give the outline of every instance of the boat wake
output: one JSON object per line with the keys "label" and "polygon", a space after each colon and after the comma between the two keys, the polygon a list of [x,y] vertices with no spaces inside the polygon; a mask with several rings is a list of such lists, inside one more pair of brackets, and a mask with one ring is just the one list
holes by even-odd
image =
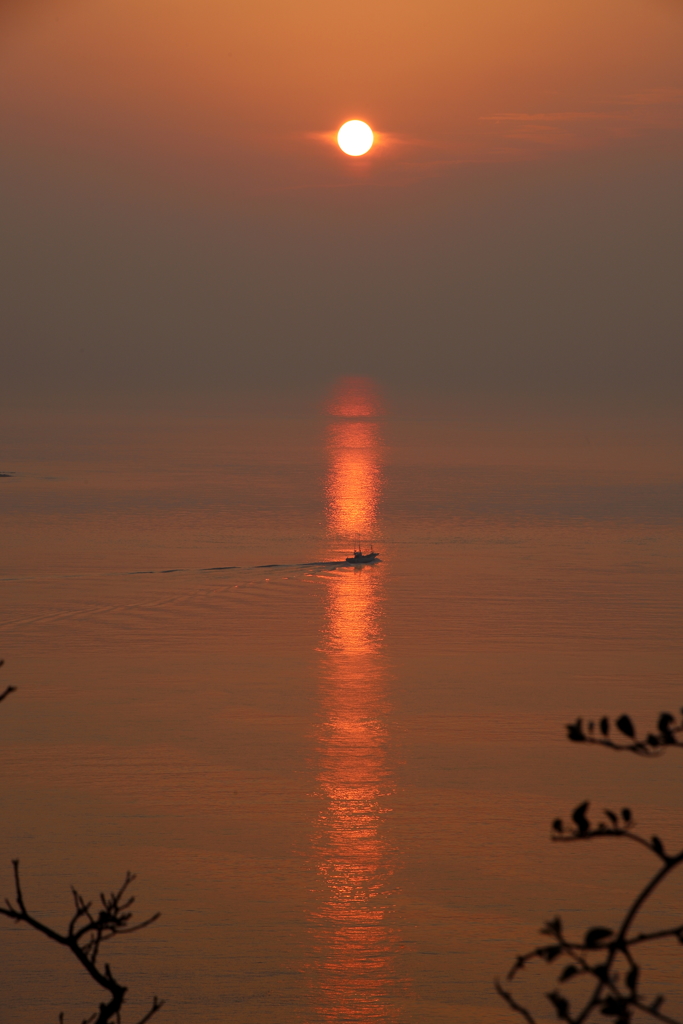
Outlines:
{"label": "boat wake", "polygon": [[[192,567],[182,567],[167,569],[129,570],[116,570],[97,572],[82,572],[18,575],[0,577],[0,582],[11,582],[62,579],[84,579],[103,578],[144,575],[149,576],[175,574],[183,574],[187,575],[204,573],[235,572],[251,573],[266,569],[293,571],[311,569],[325,569],[329,570],[357,568],[358,564],[345,559],[333,561],[318,561],[303,563],[274,563],[252,566],[231,565],[200,568]],[[381,562],[376,557],[373,562]]]}

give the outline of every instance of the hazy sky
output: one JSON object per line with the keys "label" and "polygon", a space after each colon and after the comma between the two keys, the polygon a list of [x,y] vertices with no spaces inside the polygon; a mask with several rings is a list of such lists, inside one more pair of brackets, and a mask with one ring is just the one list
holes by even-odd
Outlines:
{"label": "hazy sky", "polygon": [[[372,374],[396,389],[499,401],[595,400],[637,405],[676,403],[681,385],[683,245],[683,0],[351,0],[342,5],[305,0],[38,0],[4,5],[0,25],[0,102],[3,269],[3,380],[12,403],[153,400],[182,396],[213,403],[242,390],[317,388],[339,374]],[[379,134],[369,157],[347,158],[333,145],[333,132],[349,117],[365,118]]]}

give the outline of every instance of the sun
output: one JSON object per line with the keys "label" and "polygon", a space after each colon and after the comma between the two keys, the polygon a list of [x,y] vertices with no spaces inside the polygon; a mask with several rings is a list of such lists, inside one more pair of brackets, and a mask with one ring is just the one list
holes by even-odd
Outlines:
{"label": "sun", "polygon": [[337,141],[339,146],[344,153],[351,156],[358,156],[363,155],[369,151],[373,145],[374,139],[373,131],[365,122],[358,120],[350,120],[343,124],[337,134]]}

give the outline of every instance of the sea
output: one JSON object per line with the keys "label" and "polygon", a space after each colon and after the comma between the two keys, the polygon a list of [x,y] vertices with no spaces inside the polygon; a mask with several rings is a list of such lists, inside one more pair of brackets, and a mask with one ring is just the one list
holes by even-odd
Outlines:
{"label": "sea", "polygon": [[[682,715],[683,494],[679,426],[664,417],[469,411],[447,403],[406,409],[369,378],[344,378],[284,411],[267,406],[209,411],[53,411],[5,413],[1,455],[0,688],[17,687],[0,705],[0,897],[13,897],[12,859],[19,859],[25,902],[33,916],[64,930],[74,910],[71,887],[96,902],[133,872],[136,920],[161,912],[150,927],[110,942],[101,956],[128,991],[124,1023],[136,1024],[157,996],[166,1002],[156,1020],[170,1024],[496,1024],[520,1018],[495,993],[517,955],[537,947],[544,922],[559,915],[572,935],[614,924],[656,866],[647,850],[616,840],[553,843],[550,823],[588,799],[590,815],[629,806],[643,835],[659,834],[671,850],[683,846],[680,750],[650,760],[566,740],[567,722],[628,713],[642,732],[651,729],[661,711]],[[81,1024],[103,997],[68,951],[27,927],[0,919],[0,1021],[11,1024]],[[668,1013],[682,1013],[679,943],[652,951],[642,977],[647,991],[666,993]],[[556,964],[529,966],[510,987],[540,1022],[557,1019],[545,995],[555,987]],[[669,927],[683,918],[683,885],[673,877],[647,910],[647,920]],[[344,559],[359,545],[379,552],[373,564],[349,565]]]}

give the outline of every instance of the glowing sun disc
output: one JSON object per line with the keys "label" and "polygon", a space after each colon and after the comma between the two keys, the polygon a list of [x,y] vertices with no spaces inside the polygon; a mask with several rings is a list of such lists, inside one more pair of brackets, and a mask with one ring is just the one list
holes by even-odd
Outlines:
{"label": "glowing sun disc", "polygon": [[348,155],[359,156],[368,152],[373,145],[374,137],[372,130],[365,122],[358,120],[350,120],[343,124],[337,133],[337,142],[342,151]]}

